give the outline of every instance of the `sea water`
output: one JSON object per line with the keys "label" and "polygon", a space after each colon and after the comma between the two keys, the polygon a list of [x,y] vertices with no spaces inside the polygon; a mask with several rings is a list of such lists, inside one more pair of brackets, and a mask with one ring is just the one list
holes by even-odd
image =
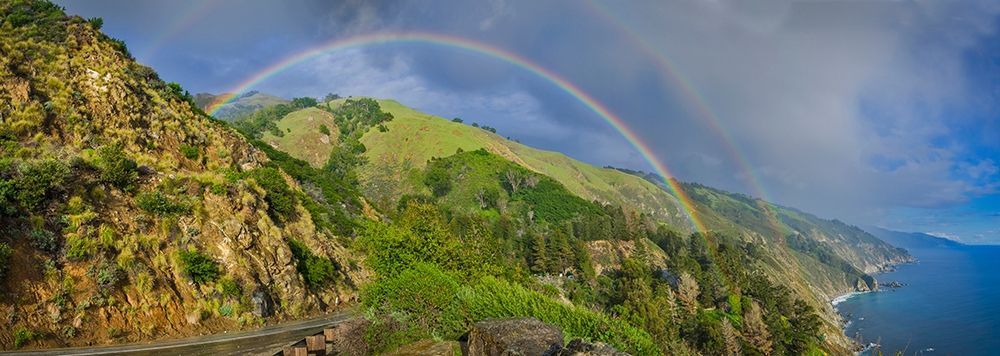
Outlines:
{"label": "sea water", "polygon": [[897,281],[907,285],[897,289],[888,289],[878,292],[851,295],[836,303],[836,307],[848,322],[844,332],[849,336],[854,337],[864,344],[875,343],[881,345],[881,350],[889,356],[901,350],[906,355],[1000,355],[1000,246],[957,246],[908,250],[919,260],[915,263],[899,266],[896,271],[876,276],[880,282]]}

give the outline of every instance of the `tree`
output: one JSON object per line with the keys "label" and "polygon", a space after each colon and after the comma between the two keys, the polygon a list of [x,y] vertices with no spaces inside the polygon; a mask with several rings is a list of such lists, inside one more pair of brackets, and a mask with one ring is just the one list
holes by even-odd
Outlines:
{"label": "tree", "polygon": [[511,195],[516,194],[518,190],[523,186],[525,178],[522,173],[514,169],[509,169],[503,173],[502,182],[509,191]]}
{"label": "tree", "polygon": [[548,272],[547,259],[548,259],[545,239],[543,235],[536,233],[532,233],[530,243],[529,265],[532,271],[536,273]]}
{"label": "tree", "polygon": [[693,277],[685,271],[680,276],[678,286],[678,297],[689,315],[693,315],[697,312],[698,304],[699,288],[697,283]]}
{"label": "tree", "polygon": [[445,195],[451,190],[452,183],[451,175],[447,168],[442,164],[429,164],[423,183],[429,187],[434,195],[438,197],[441,197]]}
{"label": "tree", "polygon": [[721,328],[721,333],[725,342],[726,354],[732,356],[737,356],[741,354],[741,349],[738,331],[734,328],[728,318],[723,318]]}
{"label": "tree", "polygon": [[461,123],[465,122],[460,118],[456,117],[451,120],[451,121],[457,123]]}
{"label": "tree", "polygon": [[318,104],[317,99],[309,97],[301,97],[297,98],[292,98],[292,106],[299,108],[307,108],[314,107]]}
{"label": "tree", "polygon": [[744,314],[743,333],[747,341],[759,351],[765,355],[770,355],[773,349],[772,341],[770,341],[771,335],[763,319],[763,314],[760,306],[756,301],[752,301],[749,308]]}
{"label": "tree", "polygon": [[339,99],[342,97],[338,94],[333,93],[329,93],[324,97],[323,101],[326,102],[328,102]]}

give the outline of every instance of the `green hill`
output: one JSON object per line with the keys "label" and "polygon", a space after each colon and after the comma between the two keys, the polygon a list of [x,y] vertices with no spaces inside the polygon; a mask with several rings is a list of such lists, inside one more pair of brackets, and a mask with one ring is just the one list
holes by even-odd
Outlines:
{"label": "green hill", "polygon": [[[392,120],[382,123],[384,127],[359,133],[365,162],[358,167],[357,176],[365,195],[384,211],[394,210],[400,198],[424,196],[455,212],[484,216],[489,219],[506,216],[521,220],[575,221],[573,235],[585,240],[594,239],[585,249],[594,257],[599,256],[601,271],[614,271],[621,268],[622,258],[608,259],[609,251],[635,250],[624,243],[645,235],[666,251],[668,268],[687,268],[671,263],[671,252],[680,253],[664,235],[637,231],[626,226],[612,227],[613,233],[605,235],[588,233],[592,227],[580,225],[579,220],[615,222],[628,220],[629,211],[635,213],[643,224],[662,225],[683,235],[691,232],[691,227],[679,212],[677,201],[653,175],[625,170],[595,167],[555,152],[539,150],[503,138],[485,129],[418,112],[391,100],[377,100],[382,109],[392,115]],[[748,197],[684,182],[683,187],[692,198],[699,216],[713,232],[706,239],[710,250],[727,249],[734,245],[752,246],[756,256],[749,262],[789,288],[815,309],[822,311],[823,329],[831,337],[826,341],[835,349],[849,349],[848,342],[839,334],[838,317],[827,302],[835,296],[845,292],[878,288],[870,274],[891,265],[909,260],[908,254],[854,227]],[[515,193],[505,181],[507,172],[516,172],[524,177],[537,176],[535,182],[552,182],[554,189],[530,198],[531,188]],[[274,140],[277,148],[321,166],[315,158],[333,149],[315,146],[305,150],[293,142]],[[286,135],[296,135],[304,114],[316,115],[316,109],[307,109],[290,114],[276,123],[282,130],[291,129]],[[530,241],[521,240],[514,246],[523,250],[514,254],[527,256],[523,268],[535,270]],[[342,98],[320,106],[331,113],[346,101]],[[566,208],[564,214],[548,212],[545,203],[559,201],[551,205]],[[448,181],[448,188],[442,190],[434,181]],[[560,199],[561,190],[576,197]],[[606,207],[622,207],[622,213]]]}
{"label": "green hill", "polygon": [[390,206],[400,195],[423,192],[423,188],[413,173],[423,168],[431,158],[450,156],[460,149],[467,151],[483,149],[512,161],[527,169],[552,178],[585,200],[620,205],[666,222],[685,232],[692,230],[681,210],[676,198],[653,184],[613,169],[599,168],[571,158],[561,153],[536,149],[507,139],[483,129],[418,112],[391,100],[378,100],[383,109],[393,115],[395,119],[385,124],[387,131],[371,130],[360,140],[368,149],[364,155],[370,162],[358,171],[366,196],[382,206]]}

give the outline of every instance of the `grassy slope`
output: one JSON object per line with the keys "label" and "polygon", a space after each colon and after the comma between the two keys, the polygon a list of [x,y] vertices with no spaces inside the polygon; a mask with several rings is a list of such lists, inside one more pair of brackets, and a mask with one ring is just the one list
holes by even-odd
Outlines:
{"label": "grassy slope", "polygon": [[[333,115],[325,111],[314,108],[308,108],[291,113],[277,123],[278,128],[285,134],[281,137],[277,137],[269,132],[265,132],[262,138],[263,141],[295,157],[306,161],[315,167],[320,167],[326,162],[332,149],[337,142],[337,127],[334,122]],[[325,125],[330,131],[329,136],[320,132],[320,125]]]}
{"label": "grassy slope", "polygon": [[[383,109],[393,114],[395,119],[387,124],[389,132],[369,131],[361,141],[369,148],[366,156],[370,163],[360,173],[367,190],[377,196],[399,196],[389,192],[375,190],[386,189],[412,192],[414,188],[422,188],[408,172],[414,168],[422,168],[431,157],[442,157],[452,155],[460,148],[466,151],[484,148],[532,170],[557,180],[572,192],[586,199],[620,204],[654,216],[686,230],[691,229],[680,211],[676,198],[651,183],[640,178],[611,169],[600,168],[572,159],[561,153],[540,150],[507,140],[500,136],[478,128],[418,112],[391,100],[378,100]],[[408,183],[398,187],[399,182]],[[395,184],[397,188],[386,188]]]}
{"label": "grassy slope", "polygon": [[[392,113],[395,119],[387,124],[388,132],[372,129],[362,139],[368,150],[365,155],[369,161],[359,173],[368,197],[387,206],[404,193],[428,193],[418,172],[433,157],[448,157],[458,150],[469,151],[483,148],[531,170],[553,178],[581,197],[620,204],[640,210],[683,230],[691,230],[685,218],[680,214],[676,198],[657,184],[619,170],[599,168],[570,158],[561,153],[539,150],[511,141],[484,130],[419,112],[392,100],[378,100],[384,111]],[[702,186],[686,185],[686,190],[694,198],[699,215],[709,228],[754,242],[768,251],[761,267],[777,280],[787,285],[821,312],[828,335],[837,335],[828,339],[838,349],[848,346],[836,325],[836,315],[826,302],[833,296],[853,288],[856,279],[808,254],[788,248],[784,237],[797,231],[828,246],[837,256],[843,258],[862,271],[871,272],[872,268],[889,261],[898,261],[906,255],[877,240],[871,240],[861,231],[839,223],[820,219],[804,213]],[[278,142],[278,146],[293,152],[293,156],[307,159],[330,152],[328,147],[289,147],[287,143]],[[278,124],[282,129],[303,127],[301,111],[288,116]]]}

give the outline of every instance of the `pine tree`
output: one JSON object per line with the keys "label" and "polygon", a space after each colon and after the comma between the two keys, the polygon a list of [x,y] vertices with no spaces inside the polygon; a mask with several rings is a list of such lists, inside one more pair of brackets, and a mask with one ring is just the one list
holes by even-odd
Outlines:
{"label": "pine tree", "polygon": [[680,275],[680,280],[678,284],[678,297],[688,315],[695,315],[698,307],[698,302],[699,288],[697,283],[691,275],[685,272]]}
{"label": "pine tree", "polygon": [[745,312],[744,317],[743,333],[747,341],[759,351],[765,355],[770,355],[773,350],[772,340],[770,340],[771,336],[763,319],[763,314],[760,306],[756,301],[752,301],[749,309]]}
{"label": "pine tree", "polygon": [[548,260],[545,237],[540,234],[532,233],[531,240],[531,244],[530,267],[533,272],[538,273],[543,273],[548,271],[548,267],[547,258]]}
{"label": "pine tree", "polygon": [[725,345],[727,355],[732,356],[737,356],[741,354],[741,349],[738,331],[734,328],[728,318],[723,318],[721,328],[721,332]]}

